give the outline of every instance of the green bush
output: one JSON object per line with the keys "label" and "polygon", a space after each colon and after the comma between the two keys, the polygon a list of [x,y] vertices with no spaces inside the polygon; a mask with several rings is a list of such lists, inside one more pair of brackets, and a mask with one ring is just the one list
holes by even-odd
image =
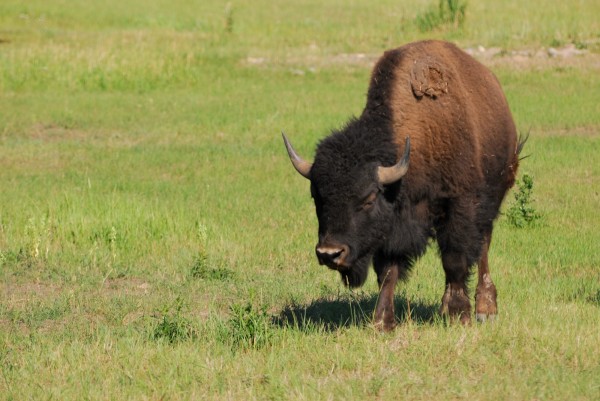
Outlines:
{"label": "green bush", "polygon": [[197,279],[215,281],[229,281],[235,277],[235,272],[230,269],[222,267],[211,267],[208,255],[204,252],[200,252],[195,259],[190,270],[190,277]]}
{"label": "green bush", "polygon": [[467,3],[461,0],[439,0],[438,6],[437,8],[432,6],[428,11],[417,15],[415,22],[418,28],[422,32],[426,32],[431,31],[443,25],[450,25],[454,27],[460,27],[464,22]]}
{"label": "green bush", "polygon": [[159,321],[154,327],[151,334],[151,338],[155,340],[159,340],[163,339],[172,344],[177,342],[198,338],[198,329],[193,325],[191,321],[182,315],[183,302],[179,297],[175,302],[174,311],[172,312],[170,307],[166,307],[163,311]]}
{"label": "green bush", "polygon": [[517,190],[514,194],[514,201],[509,208],[506,215],[510,224],[515,227],[522,228],[532,225],[542,217],[535,209],[532,204],[532,195],[534,182],[532,177],[528,174],[524,174],[521,180],[516,181]]}
{"label": "green bush", "polygon": [[249,303],[245,305],[233,305],[230,310],[231,316],[224,329],[225,333],[221,337],[230,343],[233,349],[259,349],[271,343],[274,334],[272,320],[268,314],[264,305],[260,309],[256,309]]}

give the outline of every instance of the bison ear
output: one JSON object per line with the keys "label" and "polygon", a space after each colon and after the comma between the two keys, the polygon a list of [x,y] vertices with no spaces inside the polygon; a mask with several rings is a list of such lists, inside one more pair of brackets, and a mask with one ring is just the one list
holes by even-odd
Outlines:
{"label": "bison ear", "polygon": [[305,178],[310,179],[310,172],[312,167],[312,163],[310,163],[304,160],[296,153],[291,144],[284,133],[282,132],[283,139],[290,159],[295,169]]}
{"label": "bison ear", "polygon": [[382,166],[378,167],[377,175],[379,183],[383,185],[388,185],[396,182],[404,176],[408,170],[409,163],[410,159],[410,138],[408,137],[406,138],[405,149],[404,154],[402,158],[398,163],[393,166],[389,167],[384,167]]}

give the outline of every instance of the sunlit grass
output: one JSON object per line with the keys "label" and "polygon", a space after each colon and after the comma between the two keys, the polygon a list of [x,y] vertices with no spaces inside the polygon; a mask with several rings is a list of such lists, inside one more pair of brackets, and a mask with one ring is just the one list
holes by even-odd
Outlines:
{"label": "sunlit grass", "polygon": [[372,58],[387,48],[428,35],[456,40],[463,46],[530,48],[560,43],[588,43],[592,54],[598,30],[596,3],[587,1],[542,8],[539,3],[467,4],[465,22],[461,29],[443,28],[427,34],[419,33],[414,18],[433,2],[329,2],[270,3],[110,2],[102,7],[86,2],[3,2],[0,6],[0,301],[0,399],[396,399],[592,399],[598,395],[600,283],[598,254],[600,190],[600,85],[597,65],[585,58],[562,66],[559,61],[522,68],[505,63],[491,63],[505,90],[520,131],[531,132],[520,171],[534,178],[532,203],[543,218],[533,226],[516,230],[503,215],[496,225],[489,261],[499,294],[499,320],[495,325],[451,326],[437,315],[445,279],[435,246],[417,263],[408,281],[398,285],[396,300],[398,327],[394,333],[382,336],[370,324],[378,290],[373,273],[362,290],[345,290],[337,274],[316,264],[313,251],[317,228],[308,183],[295,174],[282,147],[280,132],[286,130],[301,154],[311,158],[318,140],[363,108]]}

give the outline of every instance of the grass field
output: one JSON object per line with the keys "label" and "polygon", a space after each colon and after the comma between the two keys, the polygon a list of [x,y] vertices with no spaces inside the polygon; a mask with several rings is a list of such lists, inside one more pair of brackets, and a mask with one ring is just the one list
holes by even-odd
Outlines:
{"label": "grass field", "polygon": [[[106,1],[96,5],[80,0],[29,1],[2,0],[0,8],[0,400],[51,399],[224,399],[363,400],[367,399],[600,400],[600,22],[600,3],[591,0],[549,5],[542,1],[468,2],[463,26],[445,25],[423,33],[415,20],[438,3],[431,1],[330,1],[276,2]],[[292,169],[279,135],[285,129],[301,154],[311,158],[317,140],[362,110],[372,62],[384,49],[427,37],[452,40],[465,48],[500,48],[495,57],[482,59],[500,77],[520,132],[531,131],[520,173],[534,177],[533,206],[542,217],[533,226],[517,229],[503,215],[496,226],[489,262],[499,294],[499,322],[465,327],[448,324],[436,314],[443,291],[443,272],[434,247],[417,264],[409,281],[398,286],[396,301],[398,326],[392,334],[380,334],[370,324],[378,290],[373,273],[362,290],[345,290],[337,274],[317,265],[313,252],[317,228],[308,186]],[[585,54],[550,58],[545,50],[573,44]]]}

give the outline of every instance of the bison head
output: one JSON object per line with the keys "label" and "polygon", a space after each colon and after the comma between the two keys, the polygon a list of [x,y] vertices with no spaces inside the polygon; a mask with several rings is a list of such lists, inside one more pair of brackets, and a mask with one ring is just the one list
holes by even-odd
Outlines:
{"label": "bison head", "polygon": [[405,175],[408,169],[410,153],[410,140],[407,138],[403,157],[395,165],[384,167],[382,159],[387,159],[387,164],[396,163],[396,147],[389,143],[381,152],[362,148],[355,143],[343,143],[349,139],[341,133],[326,138],[318,147],[314,163],[307,162],[298,155],[284,133],[283,139],[292,164],[297,172],[311,181],[311,195],[314,200],[319,226],[319,237],[315,250],[319,263],[335,270],[339,271],[345,284],[354,287],[362,285],[367,277],[369,264],[376,250],[382,248],[391,230],[395,218],[394,207],[401,178]]}

